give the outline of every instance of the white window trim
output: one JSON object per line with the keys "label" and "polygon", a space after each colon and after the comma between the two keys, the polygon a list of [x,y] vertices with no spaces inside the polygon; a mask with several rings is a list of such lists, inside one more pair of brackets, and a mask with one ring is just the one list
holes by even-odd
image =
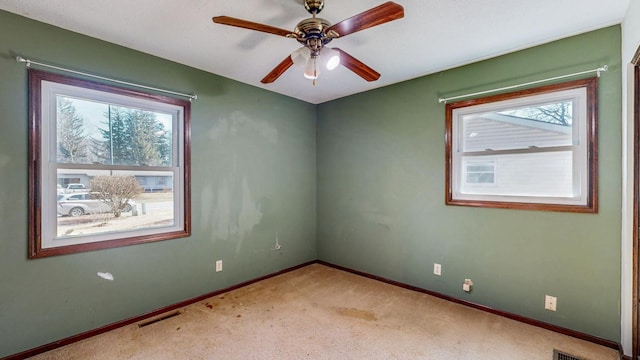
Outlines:
{"label": "white window trim", "polygon": [[[182,194],[184,174],[181,157],[184,145],[180,134],[184,133],[182,107],[168,104],[90,89],[48,81],[42,81],[42,123],[41,170],[42,181],[40,190],[43,195],[42,200],[42,249],[119,239],[123,237],[145,236],[174,231],[184,230],[184,213],[180,210],[184,208],[184,198],[177,194]],[[161,227],[110,233],[104,233],[74,237],[62,238],[56,236],[56,202],[50,200],[56,198],[57,169],[72,167],[88,168],[99,170],[110,170],[171,171],[175,180],[174,196],[174,226]],[[177,166],[169,167],[127,166],[86,164],[78,165],[58,165],[56,158],[56,120],[57,106],[56,99],[58,95],[80,98],[93,101],[172,114],[172,128],[178,130],[173,132],[173,162]]]}

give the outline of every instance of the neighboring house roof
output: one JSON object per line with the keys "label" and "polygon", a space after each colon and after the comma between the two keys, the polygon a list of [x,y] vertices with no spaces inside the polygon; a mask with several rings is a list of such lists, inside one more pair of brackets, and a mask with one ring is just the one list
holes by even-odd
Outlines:
{"label": "neighboring house roof", "polygon": [[551,123],[538,120],[497,113],[488,113],[465,117],[464,121],[465,151],[474,151],[518,149],[537,147],[570,146],[573,142],[573,130],[571,126]]}
{"label": "neighboring house roof", "polygon": [[541,130],[548,131],[556,132],[566,134],[572,134],[572,126],[544,121],[537,119],[530,118],[504,114],[500,113],[491,113],[483,115],[483,118],[512,124],[518,126],[529,127]]}

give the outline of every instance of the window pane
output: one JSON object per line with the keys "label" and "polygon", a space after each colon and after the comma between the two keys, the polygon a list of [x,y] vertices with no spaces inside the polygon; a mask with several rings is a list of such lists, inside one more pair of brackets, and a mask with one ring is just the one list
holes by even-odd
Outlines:
{"label": "window pane", "polygon": [[[467,182],[462,184],[460,191],[463,194],[516,196],[557,197],[573,197],[580,194],[574,194],[573,177],[573,155],[571,151],[532,153],[494,156],[496,167],[496,172],[500,174],[498,181],[492,187],[483,186],[479,181],[475,184],[467,178]],[[482,173],[475,175],[480,177]]]}
{"label": "window pane", "polygon": [[510,110],[466,115],[462,117],[463,136],[462,143],[462,151],[469,152],[492,150],[502,150],[569,146],[573,145],[572,106],[572,101],[563,101],[519,108]]}
{"label": "window pane", "polygon": [[57,121],[56,159],[58,163],[127,165],[142,166],[173,166],[173,123],[171,114],[157,112],[58,95],[56,107]]}
{"label": "window pane", "polygon": [[546,103],[542,104],[510,109],[506,111],[501,112],[501,114],[510,115],[528,119],[532,119],[546,123],[570,126],[573,124],[573,101],[557,101],[559,102]]}
{"label": "window pane", "polygon": [[57,239],[99,234],[131,231],[173,226],[176,222],[174,211],[176,202],[173,190],[174,180],[173,173],[169,171],[126,171],[83,169],[58,169],[58,184],[63,183],[63,179],[70,177],[78,179],[82,189],[63,187],[58,190],[56,207],[57,215],[57,226],[56,235]]}

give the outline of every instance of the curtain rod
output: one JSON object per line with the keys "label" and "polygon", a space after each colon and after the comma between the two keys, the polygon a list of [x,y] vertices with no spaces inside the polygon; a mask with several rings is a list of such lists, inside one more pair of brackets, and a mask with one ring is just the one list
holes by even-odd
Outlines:
{"label": "curtain rod", "polygon": [[473,93],[457,96],[446,98],[438,98],[439,103],[445,103],[452,100],[480,95],[507,90],[536,84],[566,78],[586,74],[595,72],[599,78],[602,72],[606,72],[608,69],[608,65],[604,65],[604,66],[594,69],[575,73],[544,79],[510,86],[494,89]]}
{"label": "curtain rod", "polygon": [[159,92],[180,96],[189,98],[189,101],[197,100],[197,95],[193,94],[187,94],[159,88],[152,87],[144,85],[128,82],[115,79],[92,74],[78,71],[49,64],[39,62],[24,58],[20,56],[17,56],[16,59],[17,62],[25,63],[27,68],[30,68],[32,64],[45,67],[89,77],[108,81],[124,85],[136,87]]}

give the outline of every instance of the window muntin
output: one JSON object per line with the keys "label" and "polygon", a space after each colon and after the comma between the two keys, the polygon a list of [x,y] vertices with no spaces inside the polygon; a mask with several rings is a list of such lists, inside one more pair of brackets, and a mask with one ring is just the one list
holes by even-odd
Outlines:
{"label": "window muntin", "polygon": [[[30,180],[32,207],[30,211],[30,258],[127,245],[186,236],[190,235],[188,166],[189,156],[189,102],[66,77],[30,69],[31,146],[32,166]],[[161,178],[164,184],[149,188],[146,184]],[[82,199],[60,196],[76,192],[86,198]]]}
{"label": "window muntin", "polygon": [[[597,212],[595,165],[596,138],[595,131],[595,106],[596,78],[543,87],[520,92],[461,102],[447,105],[447,204],[477,206],[587,212]],[[469,180],[469,164],[494,162],[493,183],[474,181]]]}

